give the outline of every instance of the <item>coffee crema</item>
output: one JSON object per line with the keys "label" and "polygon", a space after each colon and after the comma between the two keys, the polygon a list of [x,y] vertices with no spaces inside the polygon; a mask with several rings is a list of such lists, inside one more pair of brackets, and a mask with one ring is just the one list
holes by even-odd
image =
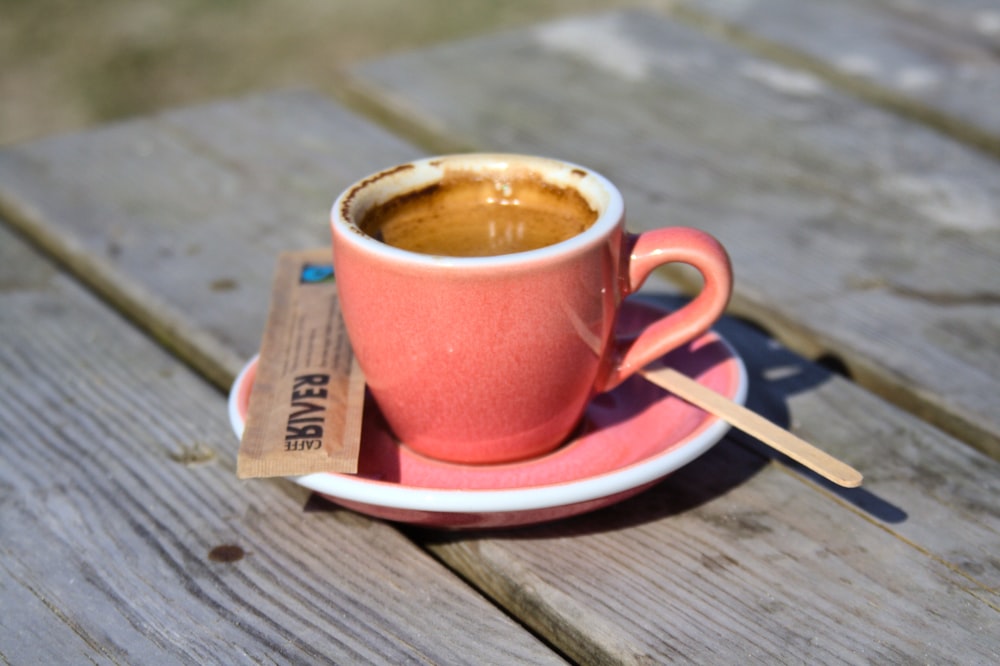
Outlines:
{"label": "coffee crema", "polygon": [[366,211],[358,225],[364,233],[391,246],[423,254],[462,257],[493,256],[529,251],[562,242],[586,230],[596,221],[597,213],[577,190],[548,183],[530,174],[488,176],[482,174],[450,173],[441,182],[396,197]]}

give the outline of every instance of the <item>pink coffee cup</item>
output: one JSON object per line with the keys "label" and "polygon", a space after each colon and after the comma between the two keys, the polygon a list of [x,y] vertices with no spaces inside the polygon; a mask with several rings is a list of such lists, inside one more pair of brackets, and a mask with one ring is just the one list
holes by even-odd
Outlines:
{"label": "pink coffee cup", "polygon": [[[334,203],[331,215],[334,263],[341,306],[348,334],[372,395],[396,436],[411,449],[436,459],[467,464],[501,463],[534,457],[555,449],[574,429],[593,395],[611,389],[647,364],[704,333],[723,314],[733,287],[728,254],[712,236],[693,228],[663,228],[635,235],[624,232],[624,203],[618,189],[603,176],[577,165],[539,157],[497,154],[465,154],[424,159],[387,169],[348,188]],[[582,233],[542,249],[485,257],[446,257],[401,250],[366,235],[357,224],[371,207],[435,183],[454,170],[471,171],[484,178],[505,179],[514,171],[532,173],[555,186],[575,188],[597,213],[597,220]],[[631,340],[615,340],[613,331],[619,305],[657,266],[673,262],[691,264],[704,276],[701,293],[682,308],[656,321]]]}

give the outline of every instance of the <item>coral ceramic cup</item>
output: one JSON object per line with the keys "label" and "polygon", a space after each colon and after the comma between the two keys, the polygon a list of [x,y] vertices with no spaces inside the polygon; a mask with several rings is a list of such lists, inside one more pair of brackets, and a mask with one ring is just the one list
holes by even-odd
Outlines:
{"label": "coral ceramic cup", "polygon": [[[624,230],[624,204],[619,190],[602,175],[578,165],[540,157],[498,154],[464,154],[423,159],[384,170],[353,185],[336,199],[331,214],[334,263],[345,326],[370,390],[393,433],[412,450],[435,459],[465,464],[491,464],[522,460],[547,453],[560,445],[575,429],[590,398],[613,388],[645,365],[703,334],[723,314],[732,290],[731,264],[724,249],[712,236],[693,228],[669,227],[633,235]],[[570,237],[539,248],[481,256],[454,256],[397,247],[377,238],[368,221],[375,210],[457,180],[472,179],[494,186],[504,205],[519,207],[518,184],[527,179],[554,191],[580,195],[593,215]],[[630,340],[614,339],[613,330],[620,304],[657,266],[675,261],[692,265],[704,276],[703,289],[690,303],[654,322]],[[434,205],[449,209],[447,196]],[[520,209],[510,207],[503,212],[517,216]]]}

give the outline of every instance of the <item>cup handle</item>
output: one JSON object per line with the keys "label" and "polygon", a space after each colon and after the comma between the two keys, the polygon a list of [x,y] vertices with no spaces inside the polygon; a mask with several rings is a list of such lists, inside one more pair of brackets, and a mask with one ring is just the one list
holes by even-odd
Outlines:
{"label": "cup handle", "polygon": [[609,391],[646,365],[706,332],[723,313],[731,296],[733,279],[730,260],[724,248],[713,236],[696,229],[685,227],[670,227],[627,236],[626,243],[631,246],[627,267],[627,280],[623,280],[622,298],[638,290],[655,268],[668,263],[679,262],[691,265],[701,273],[704,283],[700,293],[682,308],[667,315],[648,326],[629,344],[621,341],[604,385],[598,390]]}

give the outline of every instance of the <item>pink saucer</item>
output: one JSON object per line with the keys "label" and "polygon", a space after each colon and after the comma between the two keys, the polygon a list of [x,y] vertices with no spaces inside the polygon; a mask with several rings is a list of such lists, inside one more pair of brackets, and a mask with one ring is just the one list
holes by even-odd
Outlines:
{"label": "pink saucer", "polygon": [[[535,459],[504,465],[470,466],[445,463],[421,456],[394,440],[373,401],[366,404],[358,475],[320,473],[292,478],[295,482],[355,511],[388,520],[444,528],[508,527],[559,519],[603,507],[637,494],[706,451],[726,433],[729,425],[636,376],[611,392],[594,397],[575,438],[554,452]],[[745,402],[748,382],[745,367],[734,349],[718,334],[711,331],[690,344],[667,355],[662,361],[733,401]],[[256,369],[256,357],[240,372],[229,394],[229,416],[235,433],[241,436]],[[623,305],[618,328],[623,335],[662,315],[661,308],[631,301]]]}

